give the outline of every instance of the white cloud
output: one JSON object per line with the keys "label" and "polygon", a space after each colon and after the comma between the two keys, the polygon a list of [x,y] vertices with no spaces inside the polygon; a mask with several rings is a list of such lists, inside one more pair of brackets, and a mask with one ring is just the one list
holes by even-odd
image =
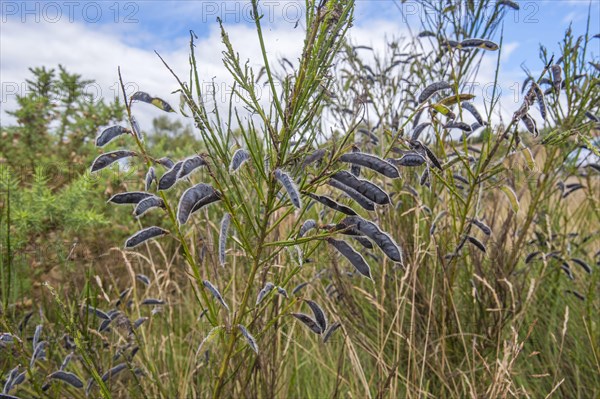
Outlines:
{"label": "white cloud", "polygon": [[[99,85],[89,89],[108,101],[118,95],[117,66],[121,66],[124,79],[134,88],[162,97],[177,109],[179,96],[170,93],[178,88],[177,83],[155,54],[141,44],[153,43],[176,73],[185,81],[189,75],[188,54],[188,34],[175,38],[162,38],[138,26],[123,24],[91,25],[63,20],[56,23],[21,23],[10,19],[3,23],[0,39],[0,63],[2,91],[2,111],[16,108],[16,99],[12,90],[23,92],[26,78],[31,78],[27,68],[31,66],[56,67],[59,63],[66,66],[69,71],[78,73],[87,79],[94,79]],[[178,14],[192,20],[198,14],[199,23],[206,21],[209,27],[196,42],[196,52],[201,78],[208,88],[213,78],[219,91],[217,99],[221,110],[226,110],[229,101],[228,92],[232,80],[222,63],[223,46],[215,12],[220,12],[234,48],[240,53],[241,60],[250,60],[250,64],[257,72],[263,61],[254,26],[248,22],[243,13],[234,19],[235,14],[223,14],[225,9],[218,10],[209,15],[202,14],[202,2],[177,1],[165,8],[162,15],[151,15],[155,19],[172,20],[175,25]],[[358,3],[354,26],[349,30],[352,43],[372,46],[379,54],[384,52],[388,38],[406,36],[409,28],[388,0],[371,3],[373,7],[367,7],[365,2]],[[281,70],[275,60],[284,56],[296,65],[304,39],[304,21],[302,17],[297,28],[291,23],[297,14],[291,5],[305,2],[287,1],[280,4],[280,10],[273,9],[262,25],[269,57],[276,69]],[[511,63],[511,56],[520,44],[508,41],[503,47],[499,80],[501,92],[501,115],[506,120],[519,105],[520,98],[514,98],[525,75],[520,70],[504,68]],[[489,51],[484,56],[477,80],[480,85],[475,103],[482,108],[484,100],[491,91],[498,54]],[[135,111],[142,128],[150,128],[152,118],[163,114],[151,106],[140,103]],[[261,87],[262,101],[268,105],[269,96],[266,88]],[[14,123],[3,111],[1,117],[4,124]]]}
{"label": "white cloud", "polygon": [[[107,101],[112,101],[119,93],[117,69],[119,65],[128,90],[142,90],[163,98],[176,108],[179,103],[179,95],[170,93],[178,88],[177,82],[155,54],[151,50],[140,48],[136,44],[150,41],[151,35],[127,26],[111,29],[119,24],[102,25],[71,22],[64,18],[54,23],[43,22],[33,23],[8,19],[2,26],[0,63],[2,91],[1,103],[3,110],[16,109],[16,93],[24,94],[26,86],[25,81],[31,77],[27,67],[41,66],[55,67],[62,63],[68,71],[81,74],[84,78],[96,80],[97,84],[88,88],[90,92]],[[276,60],[285,57],[297,66],[304,38],[303,19],[296,29],[290,23],[293,16],[297,15],[296,8],[289,6],[299,2],[280,2],[280,10],[271,9],[273,24],[264,23],[263,31],[270,61],[275,70],[281,70]],[[208,21],[209,29],[196,42],[196,52],[200,75],[208,92],[214,78],[217,89],[217,101],[222,109],[227,109],[229,90],[232,80],[222,62],[224,46],[221,41],[221,33],[213,15]],[[253,24],[238,22],[247,22],[243,14],[240,19],[224,18],[224,24],[235,50],[239,52],[241,61],[250,60],[250,64],[257,72],[263,62],[258,39]],[[385,36],[399,33],[398,24],[385,20],[372,21],[362,21],[350,30],[353,42],[371,44],[375,49],[383,50],[385,46]],[[157,43],[158,48],[169,48],[159,53],[184,82],[189,75],[188,53],[189,45],[187,36],[174,41],[167,47],[165,42]],[[144,104],[137,105],[136,114],[142,128],[150,126],[152,118],[161,115],[160,111]],[[165,11],[165,15],[173,17],[174,12],[198,13],[199,2],[175,2],[175,6]],[[263,100],[266,105],[270,97],[267,88],[259,87]],[[3,112],[2,119],[4,124],[14,123],[14,119]]]}
{"label": "white cloud", "polygon": [[[178,95],[169,93],[178,88],[176,80],[153,52],[126,44],[123,36],[103,29],[98,31],[93,27],[79,23],[57,22],[31,25],[8,21],[3,27],[0,59],[3,111],[16,108],[16,93],[25,94],[26,80],[31,77],[27,67],[36,66],[55,67],[62,63],[71,72],[80,73],[85,79],[94,79],[98,84],[88,88],[91,93],[98,93],[100,98],[110,101],[120,94],[118,83],[117,67],[120,66],[124,81],[131,90],[142,90],[161,97],[176,107],[180,101]],[[218,90],[225,92],[223,82],[230,82],[229,75],[222,63],[222,45],[218,25],[214,23],[207,36],[196,41],[196,53],[202,78],[208,85],[214,77]],[[298,57],[303,39],[301,30],[281,29],[273,30],[265,34],[270,58],[287,57],[293,60]],[[259,43],[253,30],[246,25],[227,25],[231,41],[242,60],[253,59],[255,65],[263,60],[255,58],[260,52]],[[164,51],[160,54],[176,73],[185,81],[189,75],[188,53],[189,47],[187,41],[181,39],[179,47]],[[149,125],[152,118],[162,113],[150,106],[140,105],[137,111],[142,128]],[[1,115],[5,125],[14,122],[6,115]],[[224,95],[218,97],[225,103],[229,100]]]}

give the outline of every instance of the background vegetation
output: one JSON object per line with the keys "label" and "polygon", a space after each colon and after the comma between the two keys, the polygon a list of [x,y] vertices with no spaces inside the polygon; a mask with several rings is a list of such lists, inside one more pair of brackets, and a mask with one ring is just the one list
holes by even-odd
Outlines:
{"label": "background vegetation", "polygon": [[[82,90],[88,81],[64,69],[32,68],[29,94],[18,97],[17,125],[2,128],[0,146],[0,277],[0,380],[4,395],[23,397],[455,397],[459,398],[552,397],[589,398],[600,396],[599,255],[600,244],[599,165],[577,156],[584,147],[597,153],[600,62],[589,46],[600,41],[591,31],[578,38],[567,30],[558,55],[540,47],[540,58],[524,69],[522,97],[513,105],[514,118],[498,122],[498,95],[485,99],[468,89],[477,78],[483,55],[501,57],[503,17],[514,2],[428,2],[430,9],[415,36],[389,41],[383,54],[345,40],[352,23],[353,1],[307,2],[306,37],[301,58],[282,61],[283,69],[270,64],[262,37],[263,26],[253,2],[261,70],[254,70],[238,57],[222,25],[223,60],[235,83],[229,105],[206,99],[190,33],[190,76],[175,76],[183,102],[176,112],[189,116],[193,129],[160,117],[149,131],[136,133],[135,112],[149,102],[168,112],[166,105],[140,95],[111,103],[93,102]],[[353,169],[342,155],[358,150],[396,163],[400,178],[387,177],[362,165],[359,176],[386,191],[392,203],[367,211],[328,183],[337,172]],[[327,196],[380,227],[403,251],[401,263],[377,246],[382,238],[345,236],[344,215],[316,201],[314,195]],[[178,222],[180,197],[197,183],[206,183],[219,192],[219,201],[192,214],[187,223]],[[149,191],[165,203],[136,220],[131,207],[105,203],[115,193]],[[157,182],[169,169],[163,157],[178,161],[198,154],[205,164],[168,190],[158,190]],[[330,240],[345,240],[368,261],[372,279],[362,277]],[[100,154],[121,149],[135,151],[137,155],[92,174],[89,167]],[[315,333],[292,314],[312,315],[315,304],[338,331]],[[171,233],[131,249],[122,244],[138,230],[155,225]],[[117,123],[130,130],[100,149],[94,145],[99,132]],[[428,99],[418,98],[434,81],[448,83]],[[249,156],[235,173],[229,169],[239,148]],[[256,86],[269,87],[272,100],[265,107]],[[421,153],[423,161],[409,167],[400,159]],[[151,166],[158,177],[146,188],[145,177]],[[315,229],[299,234],[308,219],[315,220]],[[472,103],[481,112],[481,122],[464,102]],[[520,119],[526,114],[537,120],[537,128]],[[534,93],[537,84],[544,93],[542,102]],[[229,230],[222,228],[224,217],[231,221]],[[469,46],[469,37],[484,40]]]}

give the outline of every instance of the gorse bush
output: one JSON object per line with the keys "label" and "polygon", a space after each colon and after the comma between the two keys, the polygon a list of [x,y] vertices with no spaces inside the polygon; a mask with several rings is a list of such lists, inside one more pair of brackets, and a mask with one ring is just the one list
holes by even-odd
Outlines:
{"label": "gorse bush", "polygon": [[[133,211],[128,237],[120,248],[113,248],[118,264],[92,272],[79,296],[65,295],[49,286],[51,311],[19,317],[5,305],[1,343],[5,395],[136,397],[547,397],[594,397],[599,394],[598,257],[598,164],[573,155],[583,145],[594,153],[593,136],[598,129],[600,71],[587,46],[596,37],[565,35],[560,55],[551,56],[543,47],[536,75],[525,70],[523,96],[502,125],[491,118],[499,100],[495,92],[487,103],[467,87],[475,80],[482,57],[501,56],[503,37],[496,38],[506,11],[519,6],[513,2],[469,2],[441,7],[433,1],[422,31],[410,39],[390,41],[383,55],[345,40],[353,20],[353,1],[338,0],[307,2],[304,48],[291,73],[279,77],[267,55],[257,0],[251,4],[264,65],[257,72],[239,57],[221,21],[224,66],[235,81],[226,113],[204,94],[191,31],[188,81],[174,74],[167,60],[160,58],[173,75],[183,102],[178,111],[192,119],[201,141],[167,155],[165,142],[142,134],[135,119],[136,108],[151,104],[166,112],[175,112],[168,103],[143,91],[123,96],[128,124],[104,128],[95,140],[98,147],[115,145],[91,162],[91,174],[101,176],[121,161],[144,170],[124,191],[111,192],[109,204]],[[269,87],[270,102],[264,106],[256,89],[258,84]]]}

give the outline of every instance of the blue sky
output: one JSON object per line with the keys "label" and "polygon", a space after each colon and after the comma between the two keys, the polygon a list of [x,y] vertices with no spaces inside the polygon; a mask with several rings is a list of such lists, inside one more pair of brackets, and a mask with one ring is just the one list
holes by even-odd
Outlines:
{"label": "blue sky", "polygon": [[[249,14],[251,6],[249,1],[211,1],[207,0],[161,1],[152,0],[138,1],[108,1],[4,1],[1,7],[2,23],[9,25],[19,23],[27,25],[34,29],[36,25],[58,21],[81,23],[96,29],[107,29],[121,33],[123,41],[133,46],[152,50],[164,48],[186,42],[191,28],[199,37],[207,37],[216,24],[216,16],[220,17],[228,24],[252,25]],[[540,40],[554,48],[571,22],[576,33],[584,33],[588,9],[591,5],[591,30],[593,34],[600,32],[600,1],[596,0],[520,0],[520,11],[509,11],[505,23],[505,42],[519,42],[519,49],[514,52],[514,61],[518,63],[534,58]],[[418,22],[419,14],[425,12],[417,0],[403,4],[399,1],[385,0],[357,0],[356,25],[367,26],[372,22],[383,19],[397,24],[400,31],[407,20],[414,27]],[[304,0],[286,1],[262,0],[262,10],[267,18],[280,25],[287,25],[292,30],[298,17],[303,18]],[[400,8],[407,14],[406,19],[401,16]]]}
{"label": "blue sky", "polygon": [[[3,110],[14,108],[14,93],[23,91],[23,82],[28,76],[27,67],[44,65],[52,67],[62,62],[69,70],[98,81],[104,98],[114,91],[117,65],[121,65],[126,76],[134,77],[140,89],[165,96],[175,89],[174,82],[152,52],[156,49],[172,63],[176,71],[186,74],[189,33],[190,28],[199,36],[198,51],[207,78],[222,78],[221,47],[216,16],[222,17],[235,45],[245,57],[258,60],[256,42],[250,15],[250,1],[200,1],[196,0],[174,1],[37,1],[25,2],[4,0],[0,5],[0,79],[2,83],[1,116],[3,123],[9,122]],[[524,78],[520,66],[523,62],[533,71],[539,70],[538,47],[541,41],[553,52],[558,53],[558,43],[571,23],[576,36],[585,31],[588,8],[591,4],[591,34],[600,33],[600,1],[568,0],[546,1],[518,1],[522,9],[508,12],[504,26],[504,53],[502,59],[502,74],[507,86]],[[355,26],[351,33],[354,43],[377,46],[385,37],[398,36],[407,33],[407,23],[418,32],[419,13],[427,12],[415,1],[402,2],[389,0],[356,0]],[[297,57],[302,41],[304,0],[261,0],[266,40],[273,56]],[[600,57],[600,39],[590,41],[590,49],[596,58]],[[486,56],[487,66],[495,64],[495,54]],[[402,17],[399,7],[403,9],[406,18]],[[299,18],[298,28],[294,27]]]}

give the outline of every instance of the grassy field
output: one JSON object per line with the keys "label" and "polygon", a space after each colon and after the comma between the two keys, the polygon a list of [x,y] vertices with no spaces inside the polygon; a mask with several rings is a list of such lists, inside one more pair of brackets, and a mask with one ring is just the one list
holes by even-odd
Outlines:
{"label": "grassy field", "polygon": [[[34,148],[26,138],[39,133],[38,114],[48,104],[23,97],[19,127],[3,128],[2,167],[0,172],[1,216],[0,398],[202,398],[206,397],[265,398],[596,398],[600,396],[600,193],[597,137],[600,120],[600,69],[587,46],[600,38],[566,33],[559,55],[549,55],[542,46],[540,60],[531,61],[539,75],[524,74],[523,92],[510,120],[498,122],[496,95],[486,102],[464,87],[476,78],[483,54],[495,54],[500,68],[502,18],[515,2],[468,2],[448,9],[430,1],[439,18],[426,19],[416,37],[389,41],[384,55],[345,40],[353,19],[353,1],[307,2],[306,33],[302,55],[285,74],[270,61],[263,43],[264,21],[255,20],[263,67],[256,71],[237,55],[222,25],[223,60],[235,83],[229,106],[206,100],[191,34],[189,76],[175,76],[183,100],[178,108],[145,91],[123,96],[119,103],[77,113],[69,130],[85,136],[74,151],[43,120],[45,145]],[[189,116],[194,131],[161,119],[155,122],[154,134],[139,131],[135,117],[137,107],[151,106]],[[52,155],[74,167],[71,174],[40,168],[35,159]],[[258,86],[271,88],[272,101],[265,106],[257,94]],[[584,147],[593,153],[585,162],[571,154]],[[31,70],[40,81],[54,79],[47,71]],[[32,165],[28,172],[16,173],[21,158]],[[496,10],[482,19],[480,10]]]}

